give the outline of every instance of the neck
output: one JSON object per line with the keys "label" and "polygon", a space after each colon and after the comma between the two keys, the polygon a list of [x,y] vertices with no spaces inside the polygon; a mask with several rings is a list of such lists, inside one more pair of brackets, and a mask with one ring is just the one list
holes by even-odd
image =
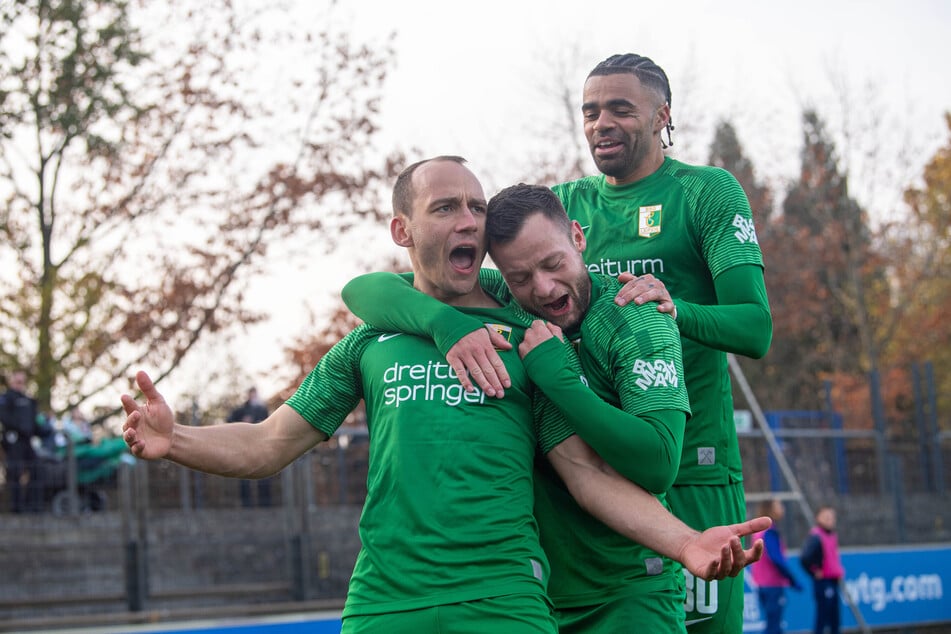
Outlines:
{"label": "neck", "polygon": [[495,299],[483,290],[479,284],[472,292],[462,295],[440,299],[445,303],[457,307],[484,308],[491,308],[501,306]]}

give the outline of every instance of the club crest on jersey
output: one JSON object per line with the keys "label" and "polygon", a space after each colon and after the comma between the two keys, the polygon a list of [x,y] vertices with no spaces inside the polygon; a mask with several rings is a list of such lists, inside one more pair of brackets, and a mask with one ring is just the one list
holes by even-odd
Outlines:
{"label": "club crest on jersey", "polygon": [[499,324],[488,323],[485,325],[504,337],[506,341],[511,342],[512,331],[512,327],[507,325]]}
{"label": "club crest on jersey", "polygon": [[661,233],[662,205],[652,205],[650,206],[643,206],[639,208],[638,219],[638,235],[645,238],[651,238]]}

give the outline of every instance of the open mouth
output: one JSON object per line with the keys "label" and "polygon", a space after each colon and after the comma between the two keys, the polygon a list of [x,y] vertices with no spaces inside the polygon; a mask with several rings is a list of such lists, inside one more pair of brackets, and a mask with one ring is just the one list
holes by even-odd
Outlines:
{"label": "open mouth", "polygon": [[619,150],[623,146],[620,142],[608,139],[610,140],[603,140],[596,144],[595,149],[598,154],[610,154]]}
{"label": "open mouth", "polygon": [[549,312],[553,314],[559,314],[565,311],[569,308],[569,297],[567,294],[562,296],[553,302],[544,305]]}
{"label": "open mouth", "polygon": [[449,260],[454,269],[461,272],[468,272],[474,269],[476,257],[476,249],[471,246],[461,246],[453,249],[450,253]]}

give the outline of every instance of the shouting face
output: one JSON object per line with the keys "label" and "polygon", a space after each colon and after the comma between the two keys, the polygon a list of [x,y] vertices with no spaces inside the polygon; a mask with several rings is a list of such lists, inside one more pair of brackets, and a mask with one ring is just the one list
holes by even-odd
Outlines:
{"label": "shouting face", "polygon": [[586,243],[582,228],[575,222],[571,222],[569,233],[539,212],[527,217],[514,239],[503,244],[493,244],[491,255],[519,304],[528,311],[569,331],[581,322],[590,305],[591,283],[582,255]]}
{"label": "shouting face", "polygon": [[396,243],[408,248],[414,265],[415,285],[422,291],[444,302],[456,305],[466,305],[472,302],[479,292],[478,273],[485,255],[485,233],[486,201],[481,184],[472,172],[461,164],[452,161],[434,160],[420,166],[412,176],[413,201],[411,215],[400,214],[391,221],[391,232]]}

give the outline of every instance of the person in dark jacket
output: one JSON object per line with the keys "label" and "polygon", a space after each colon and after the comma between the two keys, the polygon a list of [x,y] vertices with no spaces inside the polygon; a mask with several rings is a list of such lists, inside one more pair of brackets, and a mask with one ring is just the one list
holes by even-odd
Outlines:
{"label": "person in dark jacket", "polygon": [[813,580],[816,611],[814,634],[840,634],[840,604],[839,585],[844,575],[844,569],[840,558],[836,525],[837,518],[835,509],[827,504],[819,508],[815,517],[816,521],[801,550],[800,563]]}
{"label": "person in dark jacket", "polygon": [[0,425],[2,425],[2,436],[0,440],[5,456],[6,488],[10,512],[19,513],[40,510],[41,500],[41,492],[38,488],[37,457],[31,442],[32,437],[38,435],[38,410],[37,401],[25,393],[27,377],[25,371],[19,369],[12,372],[7,378],[7,391],[0,396]]}

